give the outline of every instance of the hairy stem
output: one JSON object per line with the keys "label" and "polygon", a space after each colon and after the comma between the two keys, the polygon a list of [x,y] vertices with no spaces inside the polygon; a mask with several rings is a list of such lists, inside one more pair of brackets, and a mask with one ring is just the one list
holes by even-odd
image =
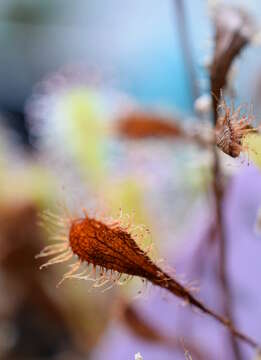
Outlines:
{"label": "hairy stem", "polygon": [[255,349],[259,348],[258,343],[247,335],[236,329],[232,321],[228,317],[224,317],[206,306],[206,305],[199,300],[194,297],[184,286],[180,284],[175,280],[169,277],[169,275],[158,269],[158,275],[156,279],[150,279],[154,284],[166,289],[174,295],[184,299],[191,305],[192,305],[206,314],[213,318],[220,323],[230,331],[232,338],[236,337],[250,346]]}

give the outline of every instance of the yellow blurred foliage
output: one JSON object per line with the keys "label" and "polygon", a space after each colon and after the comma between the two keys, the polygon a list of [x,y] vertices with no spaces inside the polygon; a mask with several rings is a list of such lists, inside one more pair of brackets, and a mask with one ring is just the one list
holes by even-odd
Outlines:
{"label": "yellow blurred foliage", "polygon": [[246,152],[250,160],[253,161],[254,164],[261,169],[261,136],[260,134],[256,134],[250,133],[243,138],[243,146],[246,150]]}

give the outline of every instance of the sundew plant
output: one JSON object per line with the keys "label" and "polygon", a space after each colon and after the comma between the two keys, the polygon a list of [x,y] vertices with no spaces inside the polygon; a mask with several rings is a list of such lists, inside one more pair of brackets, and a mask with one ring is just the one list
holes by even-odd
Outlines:
{"label": "sundew plant", "polygon": [[[234,67],[241,59],[242,54],[252,48],[258,36],[258,26],[247,12],[246,5],[239,7],[219,3],[211,6],[210,20],[214,27],[213,52],[205,70],[209,79],[209,89],[195,100],[195,120],[186,119],[187,115],[163,109],[143,107],[121,91],[106,90],[105,81],[94,83],[88,75],[91,69],[80,70],[87,76],[79,76],[74,69],[61,70],[39,85],[27,108],[31,129],[41,157],[57,175],[62,188],[58,210],[47,209],[40,214],[39,223],[48,234],[48,243],[36,257],[41,269],[57,264],[62,274],[53,290],[59,298],[60,289],[77,282],[81,287],[90,286],[100,297],[109,295],[107,327],[89,358],[129,360],[136,352],[135,359],[229,359],[233,360],[258,359],[261,346],[259,267],[248,273],[252,260],[251,249],[258,251],[252,237],[259,241],[261,229],[260,212],[246,207],[244,216],[239,215],[240,203],[252,197],[260,201],[261,188],[254,184],[261,181],[261,140],[258,107],[248,99],[238,99],[236,77],[232,74]],[[174,227],[192,228],[190,221],[184,214],[184,206],[193,210],[192,202],[201,204],[201,213],[205,212],[203,235],[192,231],[182,250],[177,250],[182,242],[175,239],[185,233],[172,231]],[[182,47],[191,78],[195,76],[191,62],[191,46],[187,32],[185,11],[181,0],[175,2]],[[250,175],[233,196],[239,175],[250,171]],[[189,157],[193,160],[193,173],[184,168]],[[244,252],[241,264],[236,263],[240,251]],[[245,217],[253,224],[245,230]],[[251,181],[251,171],[256,180]],[[236,199],[239,205],[232,207]],[[234,220],[232,230],[229,222]],[[255,185],[260,194],[255,194]],[[169,187],[165,194],[163,187]]]}

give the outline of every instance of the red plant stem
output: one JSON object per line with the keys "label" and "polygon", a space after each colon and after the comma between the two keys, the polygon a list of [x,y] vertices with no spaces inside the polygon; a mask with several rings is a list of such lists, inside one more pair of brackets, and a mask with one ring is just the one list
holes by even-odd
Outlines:
{"label": "red plant stem", "polygon": [[[219,274],[219,278],[224,298],[224,311],[225,315],[231,322],[231,324],[234,324],[230,290],[229,283],[227,276],[227,249],[226,247],[227,243],[222,212],[223,190],[220,167],[216,146],[213,150],[214,160],[213,175],[214,173],[213,182],[213,190],[215,201],[216,222],[217,228],[217,237],[219,241],[219,259],[218,264]],[[230,332],[230,341],[231,345],[234,355],[235,359],[240,360],[242,359],[242,355],[240,350],[239,345],[233,335],[233,332]]]}
{"label": "red plant stem", "polygon": [[216,320],[229,330],[232,338],[236,337],[244,342],[253,348],[258,349],[259,347],[258,343],[247,335],[241,332],[235,328],[232,322],[229,318],[221,316],[211,309],[209,308],[200,301],[193,296],[189,291],[176,281],[168,276],[167,274],[158,269],[158,273],[160,274],[157,279],[150,279],[154,284],[166,289],[174,295],[182,298],[188,302],[189,304],[194,306],[199,309],[204,313],[208,315]]}
{"label": "red plant stem", "polygon": [[[241,32],[241,27],[235,29],[231,32],[230,26],[226,27],[216,19],[216,39],[215,37],[216,46],[210,72],[211,87],[213,118],[213,122],[215,127],[218,118],[217,107],[220,101],[220,90],[226,85],[228,72],[233,61],[248,42],[248,39]],[[213,153],[214,160],[213,171],[213,182],[212,187],[215,204],[216,223],[217,229],[217,235],[219,250],[219,258],[218,262],[219,272],[219,279],[224,298],[224,312],[226,317],[234,324],[233,313],[233,305],[231,301],[231,293],[229,283],[227,276],[227,242],[224,223],[222,214],[223,194],[224,191],[222,181],[222,175],[216,146],[213,146]],[[239,345],[231,332],[230,333],[230,343],[236,360],[241,360],[242,356]],[[233,15],[240,18],[243,25],[244,24],[249,25],[247,19],[239,12],[235,10]],[[227,48],[225,45],[226,36],[229,36],[229,45]],[[227,11],[224,8],[222,11]]]}
{"label": "red plant stem", "polygon": [[228,72],[232,64],[233,60],[237,57],[244,46],[248,43],[248,39],[241,35],[240,29],[236,29],[232,34],[230,41],[230,45],[226,50],[225,54],[221,52],[216,51],[213,62],[212,62],[210,75],[211,81],[211,94],[214,113],[214,124],[218,123],[217,122],[217,112],[216,110],[219,104],[220,98],[220,90],[224,88],[226,84]]}

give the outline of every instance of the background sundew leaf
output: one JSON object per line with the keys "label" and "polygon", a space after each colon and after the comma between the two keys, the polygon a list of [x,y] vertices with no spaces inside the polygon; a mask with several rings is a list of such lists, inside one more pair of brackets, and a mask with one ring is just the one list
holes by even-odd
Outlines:
{"label": "background sundew leaf", "polygon": [[261,135],[259,134],[249,134],[245,136],[243,140],[243,148],[244,146],[247,150],[246,151],[250,160],[253,161],[254,164],[261,169]]}
{"label": "background sundew leaf", "polygon": [[79,163],[81,170],[86,173],[92,182],[96,184],[100,182],[104,177],[105,157],[104,143],[105,141],[105,126],[101,119],[102,115],[100,109],[102,105],[99,102],[97,97],[90,90],[84,89],[75,89],[66,95],[63,104],[67,122],[66,126],[67,134],[67,143],[71,148],[76,159]]}

